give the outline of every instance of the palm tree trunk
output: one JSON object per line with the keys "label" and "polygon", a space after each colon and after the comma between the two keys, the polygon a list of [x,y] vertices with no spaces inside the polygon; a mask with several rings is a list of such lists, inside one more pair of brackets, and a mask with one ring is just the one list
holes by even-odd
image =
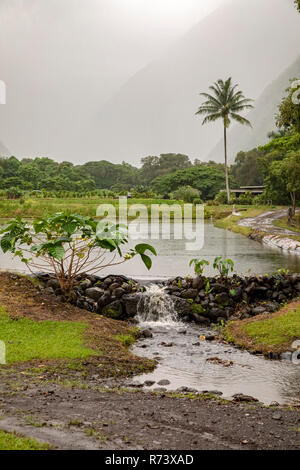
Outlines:
{"label": "palm tree trunk", "polygon": [[230,192],[229,181],[228,171],[227,154],[227,132],[225,120],[224,121],[224,147],[225,165],[225,173],[226,183],[227,201],[229,205],[231,202]]}

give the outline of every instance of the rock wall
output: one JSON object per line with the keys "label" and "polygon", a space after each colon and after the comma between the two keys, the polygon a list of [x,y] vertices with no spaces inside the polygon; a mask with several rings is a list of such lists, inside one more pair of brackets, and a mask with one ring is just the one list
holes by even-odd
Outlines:
{"label": "rock wall", "polygon": [[[173,301],[175,310],[182,321],[207,325],[225,322],[229,320],[249,318],[259,314],[275,312],[284,304],[300,296],[300,274],[281,274],[271,275],[243,277],[235,275],[229,278],[216,277],[212,278],[197,277],[193,278],[185,278],[177,277],[161,283],[166,293]],[[135,281],[122,276],[113,276],[101,277],[88,275],[79,276],[76,280],[72,293],[68,299],[64,298],[55,277],[48,275],[40,274],[36,276],[42,281],[46,293],[57,296],[62,300],[66,300],[80,308],[95,312],[114,319],[125,320],[134,318],[137,313],[138,304],[146,288]]]}

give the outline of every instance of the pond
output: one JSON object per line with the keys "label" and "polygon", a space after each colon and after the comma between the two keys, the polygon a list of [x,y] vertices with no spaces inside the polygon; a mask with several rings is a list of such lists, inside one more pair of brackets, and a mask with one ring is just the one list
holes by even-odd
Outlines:
{"label": "pond", "polygon": [[[210,264],[205,271],[208,276],[216,274],[212,267],[212,262],[217,255],[234,260],[236,272],[240,274],[262,274],[275,272],[280,268],[288,269],[293,272],[300,272],[300,256],[283,252],[279,249],[264,246],[241,235],[225,230],[216,228],[211,221],[207,221],[203,224],[204,242],[202,249],[186,251],[186,239],[174,239],[173,235],[177,232],[181,223],[175,222],[170,225],[171,239],[162,239],[162,234],[166,235],[169,227],[156,224],[152,230],[156,236],[160,235],[160,239],[151,239],[148,235],[148,226],[145,224],[140,227],[141,236],[139,240],[130,241],[130,247],[140,242],[149,243],[155,247],[158,255],[153,261],[152,270],[148,271],[139,258],[135,258],[125,264],[113,267],[99,273],[100,275],[113,274],[121,274],[142,280],[163,279],[178,276],[185,276],[193,274],[193,270],[189,266],[190,260],[195,257],[209,260]],[[13,259],[10,254],[0,253],[0,266],[2,270],[16,270],[20,272],[26,272],[26,267],[17,259]],[[195,224],[191,222],[186,222],[187,226],[191,231],[195,229]],[[135,228],[134,224],[130,226]]]}

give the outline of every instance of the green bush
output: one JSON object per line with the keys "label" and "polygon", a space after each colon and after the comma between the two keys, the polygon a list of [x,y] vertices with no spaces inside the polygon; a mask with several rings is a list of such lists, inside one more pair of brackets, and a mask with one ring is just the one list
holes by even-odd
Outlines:
{"label": "green bush", "polygon": [[193,203],[195,199],[200,200],[202,204],[201,197],[201,192],[198,190],[190,186],[182,186],[171,194],[171,199],[180,200],[182,200],[187,203]]}

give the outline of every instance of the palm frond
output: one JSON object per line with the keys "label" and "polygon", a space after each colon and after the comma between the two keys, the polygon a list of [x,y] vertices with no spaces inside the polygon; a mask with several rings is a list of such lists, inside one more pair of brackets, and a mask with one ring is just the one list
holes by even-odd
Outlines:
{"label": "palm frond", "polygon": [[252,126],[251,122],[247,119],[238,114],[234,113],[230,113],[231,118],[233,119],[239,123],[243,125],[246,125],[252,128]]}

